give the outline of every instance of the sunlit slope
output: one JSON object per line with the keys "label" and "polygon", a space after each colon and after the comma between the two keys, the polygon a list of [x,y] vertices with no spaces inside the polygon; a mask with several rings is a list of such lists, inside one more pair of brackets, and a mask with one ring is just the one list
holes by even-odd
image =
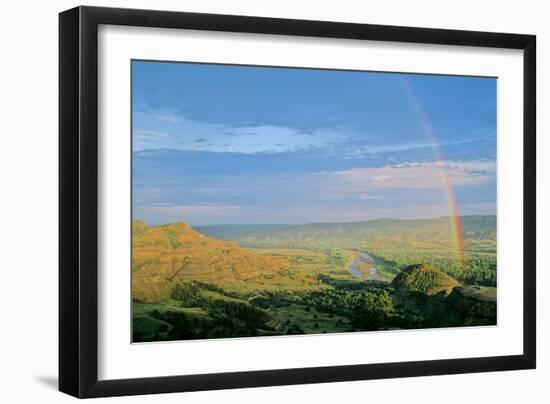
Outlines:
{"label": "sunlit slope", "polygon": [[460,283],[450,276],[429,264],[418,264],[409,266],[401,272],[393,279],[392,284],[396,289],[404,290],[414,292],[421,292],[428,295],[434,295],[443,292],[448,296]]}
{"label": "sunlit slope", "polygon": [[212,283],[231,283],[244,281],[262,276],[269,276],[287,267],[288,263],[285,257],[266,256],[253,251],[240,248],[236,242],[219,240],[203,235],[184,223],[179,223],[155,227],[149,226],[140,221],[133,221],[133,248],[132,265],[133,281],[133,299],[140,301],[156,301],[169,296],[175,284],[179,281],[191,280]]}

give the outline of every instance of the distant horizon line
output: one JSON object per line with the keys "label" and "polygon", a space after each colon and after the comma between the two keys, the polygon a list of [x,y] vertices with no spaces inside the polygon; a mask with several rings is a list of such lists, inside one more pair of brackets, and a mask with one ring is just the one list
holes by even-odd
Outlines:
{"label": "distant horizon line", "polygon": [[183,220],[172,222],[168,222],[157,224],[151,224],[142,219],[132,218],[132,221],[140,221],[150,226],[161,226],[180,223],[186,224],[194,228],[199,227],[228,226],[300,226],[311,225],[334,224],[349,224],[370,222],[387,220],[404,221],[434,220],[443,219],[449,219],[452,217],[464,218],[473,217],[495,217],[498,215],[496,214],[474,214],[454,216],[447,215],[435,217],[414,218],[402,219],[404,218],[386,217],[382,218],[353,221],[349,221],[319,222],[288,223],[227,223],[205,224],[191,224]]}

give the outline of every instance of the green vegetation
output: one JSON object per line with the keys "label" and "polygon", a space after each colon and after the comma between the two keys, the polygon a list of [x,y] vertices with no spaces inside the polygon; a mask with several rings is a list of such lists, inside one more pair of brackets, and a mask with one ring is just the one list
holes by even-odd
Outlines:
{"label": "green vegetation", "polygon": [[231,233],[230,228],[225,230],[224,239],[239,241],[240,245],[253,248],[303,248],[320,250],[337,248],[346,249],[366,250],[375,259],[380,273],[391,278],[411,264],[424,263],[432,265],[463,282],[488,286],[496,286],[496,216],[465,216],[461,218],[463,230],[465,269],[458,265],[455,237],[451,230],[450,218],[408,220],[384,219],[362,222],[327,224],[320,223],[297,226],[289,226],[265,232],[260,226],[255,233],[249,226],[247,233]]}
{"label": "green vegetation", "polygon": [[[150,341],[283,335],[496,324],[496,220],[494,216],[463,217],[465,266],[459,267],[448,218],[409,221],[389,219],[358,223],[318,224],[299,226],[270,225],[258,226],[211,226],[199,229],[211,235],[216,234],[224,240],[208,236],[182,223],[153,227],[138,221],[134,222],[132,275],[133,311],[133,338],[135,342]],[[365,251],[371,257],[371,261],[361,261]],[[352,275],[351,266],[357,269]]]}
{"label": "green vegetation", "polygon": [[396,289],[404,290],[412,292],[420,292],[429,295],[433,295],[441,293],[450,294],[455,287],[459,285],[457,281],[448,275],[428,264],[416,264],[408,267],[400,273],[393,279],[392,284]]}

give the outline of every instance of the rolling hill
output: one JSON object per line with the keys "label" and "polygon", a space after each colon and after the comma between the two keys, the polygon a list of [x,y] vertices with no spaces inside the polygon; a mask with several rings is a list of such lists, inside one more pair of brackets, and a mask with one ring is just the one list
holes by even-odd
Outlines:
{"label": "rolling hill", "polygon": [[[369,245],[378,246],[387,242],[391,242],[392,246],[396,247],[402,244],[408,248],[412,242],[417,248],[452,247],[454,239],[451,229],[449,216],[440,218],[407,220],[399,219],[381,219],[366,221],[346,223],[314,223],[294,226],[282,225],[269,225],[269,229],[264,229],[260,225],[256,226],[250,225],[246,226],[246,231],[240,226],[208,226],[200,229],[219,238],[238,241],[242,245],[258,247],[308,245],[321,245],[326,244],[361,248]],[[462,216],[461,219],[466,247],[478,251],[494,252],[494,245],[496,241],[496,215],[488,216]]]}
{"label": "rolling hill", "polygon": [[416,264],[408,267],[401,272],[393,279],[392,284],[396,289],[412,292],[421,292],[428,295],[434,295],[443,292],[448,296],[460,283],[448,275],[429,264]]}
{"label": "rolling hill", "polygon": [[292,225],[280,224],[262,224],[258,225],[252,224],[245,224],[243,225],[218,225],[196,226],[193,228],[202,234],[220,239],[230,240],[256,234],[257,233],[266,233],[283,229],[291,226]]}
{"label": "rolling hill", "polygon": [[484,216],[460,216],[462,227],[462,244],[465,265],[461,264],[457,257],[462,253],[457,248],[456,238],[449,217],[407,220],[401,219],[380,219],[360,222],[340,223],[315,223],[266,229],[260,227],[248,226],[245,233],[237,228],[218,226],[213,230],[217,237],[237,241],[241,246],[261,249],[270,248],[291,248],[324,249],[336,248],[368,251],[377,262],[379,271],[389,275],[395,274],[412,264],[428,263],[433,265],[459,280],[487,286],[496,286],[496,235],[497,225],[496,216],[492,215]]}
{"label": "rolling hill", "polygon": [[261,254],[242,248],[235,242],[220,240],[203,235],[184,223],[179,223],[153,227],[141,221],[133,221],[133,256],[132,265],[133,283],[132,287],[134,300],[148,302],[159,301],[169,296],[176,283],[183,280],[189,280],[221,284],[240,282],[259,277],[272,275],[288,266],[288,261],[284,257]]}
{"label": "rolling hill", "polygon": [[[492,216],[469,216],[462,219],[467,249],[466,270],[457,265],[457,256],[448,218],[417,220],[384,219],[365,222],[312,224],[299,226],[277,225],[222,225],[193,228],[183,222],[152,227],[139,220],[133,221],[132,256],[133,342],[315,333],[489,325],[496,325],[496,218]],[[362,278],[355,275],[349,269],[358,255],[367,253],[372,257],[376,272],[384,276],[383,280]]]}

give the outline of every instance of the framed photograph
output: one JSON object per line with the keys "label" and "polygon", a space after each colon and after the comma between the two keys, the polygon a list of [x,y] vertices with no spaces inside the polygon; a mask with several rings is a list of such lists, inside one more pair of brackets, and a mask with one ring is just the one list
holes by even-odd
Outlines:
{"label": "framed photograph", "polygon": [[59,390],[79,398],[480,372],[535,368],[535,263],[535,36],[526,35],[175,12],[80,7],[60,13],[60,332]]}

